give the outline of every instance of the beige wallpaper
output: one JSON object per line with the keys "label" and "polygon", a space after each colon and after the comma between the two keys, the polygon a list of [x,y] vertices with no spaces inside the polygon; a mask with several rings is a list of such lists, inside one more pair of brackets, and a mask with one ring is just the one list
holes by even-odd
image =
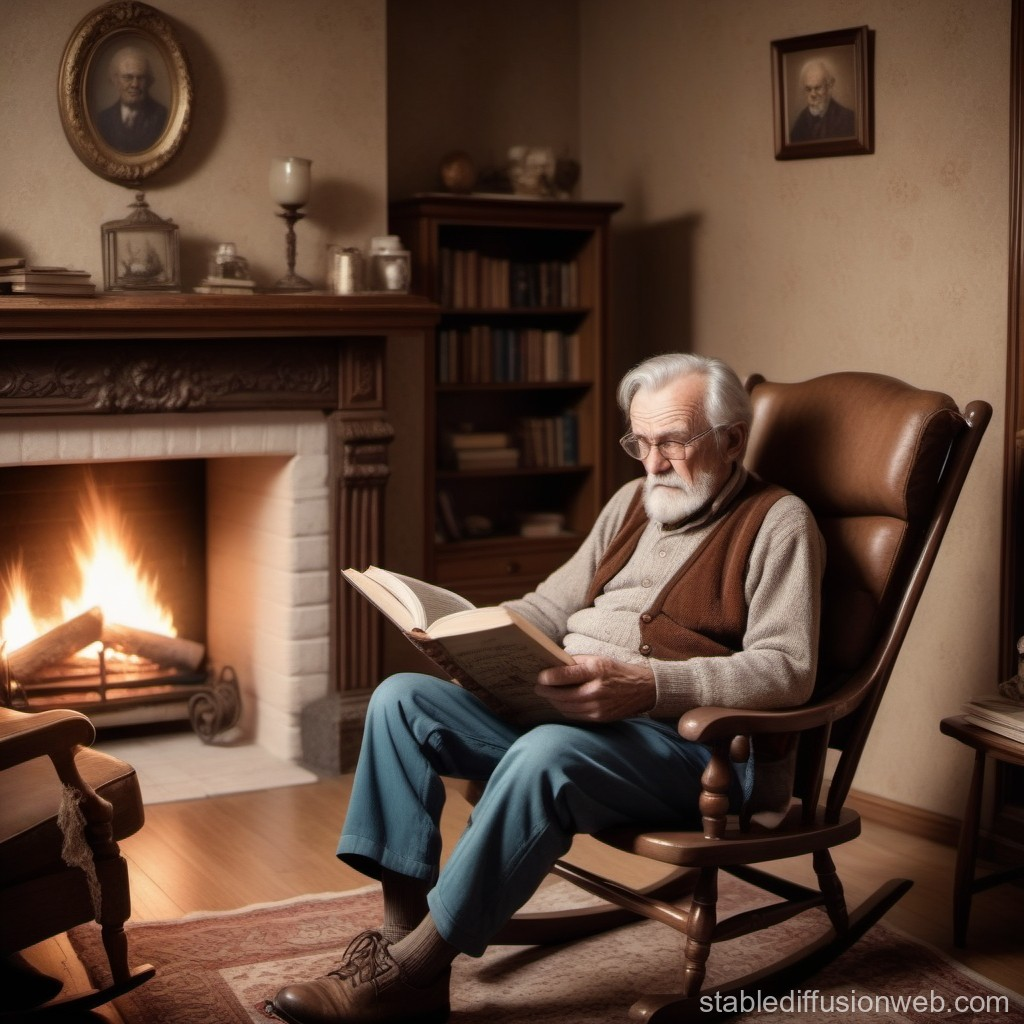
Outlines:
{"label": "beige wallpaper", "polygon": [[467,151],[479,170],[504,167],[509,147],[519,144],[552,147],[558,157],[579,158],[579,30],[577,0],[517,0],[516,4],[488,0],[388,0],[388,172],[390,196],[399,198],[438,187],[438,165],[443,154],[458,149]]}
{"label": "beige wallpaper", "polygon": [[[965,695],[994,685],[997,628],[1007,266],[1009,0],[715,0],[527,0],[517,7],[491,0],[295,0],[287,6],[263,0],[165,0],[154,5],[173,18],[194,67],[196,124],[179,158],[146,189],[152,207],[181,226],[185,282],[199,281],[211,245],[234,240],[266,284],[283,272],[283,229],[267,196],[268,160],[284,152],[313,158],[313,198],[299,227],[299,272],[322,281],[325,243],[361,244],[385,227],[388,185],[398,194],[432,187],[436,157],[457,144],[485,162],[523,141],[580,151],[585,198],[623,200],[615,235],[614,373],[650,351],[679,347],[720,354],[743,372],[790,380],[848,367],[874,370],[994,403],[996,415],[888,694],[857,785],[870,793],[958,816],[970,763],[968,753],[937,730]],[[3,1],[1,44],[0,251],[100,272],[100,223],[123,215],[133,194],[94,175],[74,156],[62,133],[55,100],[58,63],[69,34],[94,3],[51,0],[44,6]],[[876,32],[876,154],[780,163],[773,158],[770,40],[863,24]],[[386,75],[386,8],[391,21],[390,74]],[[393,92],[388,126],[386,76]]]}
{"label": "beige wallpaper", "polygon": [[[296,0],[286,5],[257,0],[156,0],[153,5],[170,19],[192,65],[195,99],[192,130],[175,160],[144,185],[151,209],[178,224],[181,238],[183,282],[191,288],[205,274],[208,251],[219,242],[234,241],[260,283],[270,285],[285,272],[285,228],[268,196],[269,161],[278,154],[312,158],[313,188],[306,219],[298,224],[298,272],[318,284],[324,284],[328,242],[365,246],[368,238],[383,231],[386,223],[385,56],[385,0]],[[96,0],[50,0],[44,5],[4,1],[0,53],[3,102],[0,108],[0,182],[0,254],[25,255],[36,263],[69,265],[87,269],[102,284],[101,222],[125,217],[135,193],[96,175],[77,158],[63,135],[57,104],[57,76],[64,47],[82,17],[101,4]]]}
{"label": "beige wallpaper", "polygon": [[[961,404],[977,396],[993,402],[996,414],[880,713],[856,786],[866,792],[959,817],[970,765],[970,752],[937,732],[940,718],[956,712],[963,697],[995,686],[1007,291],[1009,0],[839,0],[812,5],[798,0],[697,2],[590,0],[581,5],[583,181],[588,196],[625,199],[616,241],[617,357],[622,365],[647,352],[678,347],[721,355],[738,369],[788,381],[840,369],[870,369],[950,392]],[[876,154],[783,162],[773,159],[770,41],[864,24],[876,33]]]}

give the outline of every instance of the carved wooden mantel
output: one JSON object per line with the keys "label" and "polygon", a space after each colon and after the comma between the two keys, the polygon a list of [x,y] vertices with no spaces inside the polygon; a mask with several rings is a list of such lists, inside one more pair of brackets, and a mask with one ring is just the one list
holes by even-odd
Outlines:
{"label": "carved wooden mantel", "polygon": [[[0,430],[10,417],[103,414],[134,415],[249,410],[318,410],[329,422],[332,453],[332,565],[363,565],[381,561],[384,524],[383,494],[389,474],[387,451],[394,432],[388,416],[385,371],[388,350],[410,345],[423,350],[437,318],[436,306],[416,296],[385,296],[120,294],[90,298],[0,297]],[[332,582],[332,661],[337,689],[357,690],[380,677],[380,621],[349,601],[336,578]]]}

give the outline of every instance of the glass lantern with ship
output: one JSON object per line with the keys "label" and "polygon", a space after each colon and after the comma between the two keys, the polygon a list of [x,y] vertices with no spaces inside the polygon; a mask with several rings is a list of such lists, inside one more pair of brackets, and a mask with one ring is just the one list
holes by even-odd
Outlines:
{"label": "glass lantern with ship", "polygon": [[137,193],[135,201],[129,208],[132,212],[124,219],[104,223],[101,227],[103,246],[104,280],[105,290],[113,292],[151,290],[173,292],[180,292],[179,244],[178,227],[173,221],[160,217],[150,209],[143,193]]}

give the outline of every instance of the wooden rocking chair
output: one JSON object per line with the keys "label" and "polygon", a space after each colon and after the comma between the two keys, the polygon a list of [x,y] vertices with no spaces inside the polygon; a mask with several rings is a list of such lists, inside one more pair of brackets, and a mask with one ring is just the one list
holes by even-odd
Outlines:
{"label": "wooden rocking chair", "polygon": [[[686,937],[678,992],[642,995],[631,1007],[631,1019],[658,1022],[714,1018],[706,1009],[742,992],[784,993],[846,950],[908,890],[912,882],[898,878],[885,884],[855,910],[849,912],[829,849],[860,835],[860,816],[845,804],[866,739],[963,484],[991,414],[989,404],[975,400],[961,413],[949,397],[879,375],[849,372],[792,384],[769,383],[759,376],[747,381],[755,413],[746,462],[751,471],[800,495],[815,514],[827,544],[818,678],[812,701],[794,710],[757,712],[717,708],[696,708],[678,722],[681,735],[712,747],[713,757],[703,779],[702,832],[618,828],[596,837],[613,847],[677,867],[666,881],[643,892],[633,891],[561,861],[553,873],[608,901],[611,907],[516,916],[496,941],[529,944],[568,941],[642,916],[668,924]],[[823,936],[780,962],[709,990],[703,988],[706,964],[714,943],[748,934],[823,905],[831,925]],[[797,745],[794,797],[783,819],[770,827],[749,814],[726,816],[730,755],[745,761],[748,743],[776,746],[788,738]],[[716,905],[719,868],[780,898],[780,902],[718,920]],[[809,853],[818,882],[817,888],[794,884],[752,865]],[[828,747],[842,751],[830,781],[825,778]],[[692,894],[685,909],[672,902],[683,889]]]}
{"label": "wooden rocking chair", "polygon": [[142,984],[156,973],[151,964],[130,968],[124,924],[131,912],[128,870],[117,843],[143,826],[144,810],[138,781],[132,765],[90,747],[96,730],[88,718],[76,711],[60,709],[29,713],[3,706],[3,659],[0,651],[0,959],[93,919],[100,923],[111,976],[107,985],[55,1000],[49,990],[41,997],[46,1005],[19,1004],[11,985],[0,995],[0,1022],[56,1018],[70,1021],[70,1014],[92,1009]]}

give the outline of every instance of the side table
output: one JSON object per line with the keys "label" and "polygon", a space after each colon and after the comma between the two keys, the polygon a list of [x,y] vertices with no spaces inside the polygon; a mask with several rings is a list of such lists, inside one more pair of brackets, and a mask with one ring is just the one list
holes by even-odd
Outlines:
{"label": "side table", "polygon": [[1024,875],[1024,866],[1011,868],[975,878],[975,867],[986,758],[1024,767],[1024,744],[969,723],[964,716],[953,716],[941,720],[940,731],[975,749],[974,767],[962,823],[956,861],[953,898],[954,918],[954,945],[960,948],[966,947],[966,936],[972,897],[976,893]]}

